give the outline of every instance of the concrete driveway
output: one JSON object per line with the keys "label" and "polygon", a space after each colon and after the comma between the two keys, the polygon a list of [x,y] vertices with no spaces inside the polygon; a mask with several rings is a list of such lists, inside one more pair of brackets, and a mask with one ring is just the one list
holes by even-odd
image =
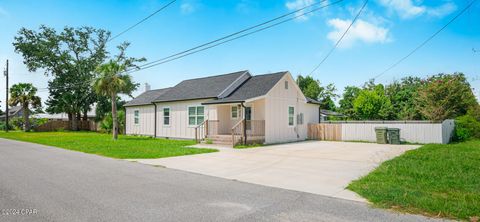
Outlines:
{"label": "concrete driveway", "polygon": [[[156,167],[46,146],[22,142],[0,139],[0,222],[17,222],[28,221],[43,222],[66,221],[70,222],[83,221],[113,221],[117,222],[154,221],[238,222],[253,221],[325,221],[330,222],[357,221],[361,222],[390,221],[437,221],[421,216],[404,214],[372,208],[362,203],[337,199],[313,194],[251,184],[176,170]],[[24,213],[8,213],[17,211]]]}
{"label": "concrete driveway", "polygon": [[133,160],[141,163],[160,166],[245,182],[317,194],[350,200],[361,201],[365,200],[353,192],[345,189],[350,182],[368,173],[384,161],[388,160],[401,154],[408,150],[420,147],[415,145],[384,145],[368,143],[334,142],[318,141],[308,141],[304,142],[277,145],[241,150],[227,148],[215,153],[157,159],[149,159]]}

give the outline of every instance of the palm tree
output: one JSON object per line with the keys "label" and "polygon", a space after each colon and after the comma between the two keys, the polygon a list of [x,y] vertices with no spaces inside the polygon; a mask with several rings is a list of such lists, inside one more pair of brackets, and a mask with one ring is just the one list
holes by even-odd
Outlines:
{"label": "palm tree", "polygon": [[22,106],[24,125],[24,131],[29,131],[30,129],[29,113],[30,111],[29,107],[36,108],[41,107],[41,98],[36,95],[37,89],[32,84],[28,83],[20,83],[13,85],[10,89],[11,98],[9,100],[9,106],[15,106],[20,104]]}
{"label": "palm tree", "polygon": [[96,93],[102,95],[110,97],[111,101],[112,111],[113,128],[112,131],[114,140],[117,140],[118,136],[118,130],[117,107],[116,100],[118,94],[125,94],[130,95],[139,85],[132,82],[130,75],[126,74],[128,67],[125,63],[121,63],[117,60],[110,60],[108,63],[100,65],[97,69],[98,77],[94,81],[93,86]]}

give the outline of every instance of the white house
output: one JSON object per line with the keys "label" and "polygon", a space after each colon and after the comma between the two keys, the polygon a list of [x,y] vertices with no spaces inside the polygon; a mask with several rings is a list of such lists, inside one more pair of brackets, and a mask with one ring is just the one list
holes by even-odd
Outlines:
{"label": "white house", "polygon": [[252,76],[247,70],[233,73],[187,80],[181,82],[174,87],[147,91],[126,104],[126,133],[133,135],[146,135],[155,137],[206,140],[210,140],[214,143],[236,144],[241,142],[270,144],[306,140],[308,123],[319,123],[319,109],[318,102],[305,97],[297,85],[289,72],[282,72]]}

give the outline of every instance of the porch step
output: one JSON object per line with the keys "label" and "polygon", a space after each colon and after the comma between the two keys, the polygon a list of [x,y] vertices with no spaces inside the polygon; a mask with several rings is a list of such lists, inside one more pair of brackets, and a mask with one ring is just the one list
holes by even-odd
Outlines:
{"label": "porch step", "polygon": [[208,135],[206,140],[210,139],[211,140],[213,144],[227,144],[231,145],[232,143],[232,136],[230,135]]}

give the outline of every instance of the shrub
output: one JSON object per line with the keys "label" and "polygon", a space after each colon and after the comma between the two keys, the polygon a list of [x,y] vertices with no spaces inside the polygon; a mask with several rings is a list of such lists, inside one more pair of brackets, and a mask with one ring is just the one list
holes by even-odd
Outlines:
{"label": "shrub", "polygon": [[[111,133],[113,128],[113,121],[111,113],[108,113],[100,123],[100,126],[101,132],[107,133]],[[124,130],[125,126],[125,112],[122,110],[121,110],[117,112],[117,116],[119,131],[120,134],[122,134]]]}
{"label": "shrub", "polygon": [[455,119],[455,140],[458,141],[463,141],[474,138],[480,138],[480,122],[474,116],[470,114],[466,114]]}
{"label": "shrub", "polygon": [[[11,129],[18,130],[22,130],[24,126],[24,122],[23,117],[13,117],[9,122],[9,128]],[[45,118],[30,118],[29,120],[31,128],[32,129],[33,129],[48,122],[49,120]],[[0,124],[0,128],[4,129],[4,122],[2,126],[2,124]]]}

